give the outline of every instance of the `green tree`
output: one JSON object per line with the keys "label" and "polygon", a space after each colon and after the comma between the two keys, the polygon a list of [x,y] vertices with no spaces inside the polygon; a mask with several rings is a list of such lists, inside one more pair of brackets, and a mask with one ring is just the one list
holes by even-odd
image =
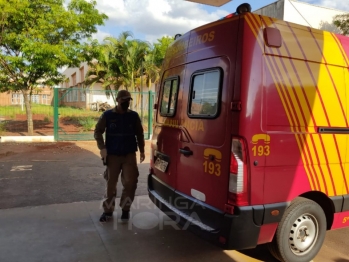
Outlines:
{"label": "green tree", "polygon": [[117,70],[117,65],[113,58],[111,54],[110,46],[106,45],[101,45],[94,50],[97,52],[96,59],[89,62],[89,68],[86,74],[85,85],[93,87],[96,83],[100,83],[102,87],[106,92],[107,96],[111,95],[115,103],[116,100],[114,94],[113,89],[116,90],[123,84],[122,78],[118,77],[115,73]]}
{"label": "green tree", "polygon": [[343,35],[349,35],[349,14],[341,14],[343,15],[338,15],[334,17],[333,24],[337,26],[340,30]]}
{"label": "green tree", "polygon": [[106,37],[103,42],[99,51],[99,55],[95,57],[98,59],[93,61],[89,64],[90,68],[87,74],[85,83],[88,85],[93,85],[96,83],[101,83],[102,87],[108,92],[112,90],[117,90],[122,86],[126,89],[132,91],[140,91],[145,84],[150,88],[152,83],[156,83],[159,79],[159,68],[161,65],[168,47],[172,42],[174,38],[166,37],[157,40],[159,41],[153,46],[144,41],[133,39],[133,35],[132,32],[126,31],[121,33],[118,37]]}
{"label": "green tree", "polygon": [[122,76],[124,80],[125,88],[135,92],[136,88],[135,83],[136,78],[140,77],[143,74],[139,71],[145,58],[150,49],[149,43],[135,39],[131,40],[127,40],[123,43],[118,45],[116,49],[115,56],[116,54],[116,60],[118,64],[119,71]]}
{"label": "green tree", "polygon": [[160,77],[159,73],[160,71],[161,66],[167,50],[170,44],[174,41],[173,37],[169,37],[165,36],[160,39],[157,40],[157,43],[153,44],[152,48],[144,58],[144,60],[140,71],[143,71],[139,74],[141,74],[142,79],[146,80],[148,89],[150,89],[152,84],[152,83],[156,83],[159,81]]}
{"label": "green tree", "polygon": [[174,38],[172,37],[165,36],[160,39],[157,39],[157,43],[154,43],[153,54],[154,52],[154,63],[159,69],[162,65],[162,63],[164,59],[166,52],[168,48],[174,40]]}
{"label": "green tree", "polygon": [[145,61],[143,62],[142,69],[141,69],[143,72],[141,77],[146,78],[143,80],[146,80],[148,89],[150,90],[152,83],[157,83],[159,80],[159,73],[160,69],[156,65],[154,62],[154,52],[152,52],[145,56]]}
{"label": "green tree", "polygon": [[19,92],[23,94],[26,109],[29,135],[33,135],[33,126],[31,106],[31,95],[39,83],[50,86],[63,82],[63,75],[57,70],[64,66],[77,66],[82,61],[89,60],[94,54],[96,42],[87,43],[86,41],[97,31],[96,25],[102,25],[107,16],[101,13],[95,8],[97,1],[71,0],[66,7],[64,0],[0,0],[1,15],[0,20],[0,92],[12,91]]}

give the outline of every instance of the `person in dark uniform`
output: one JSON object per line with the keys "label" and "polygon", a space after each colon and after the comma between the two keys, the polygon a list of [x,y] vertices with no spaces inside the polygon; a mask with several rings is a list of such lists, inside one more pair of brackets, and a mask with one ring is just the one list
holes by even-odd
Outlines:
{"label": "person in dark uniform", "polygon": [[[126,90],[119,90],[116,100],[118,104],[115,108],[105,111],[101,116],[96,125],[94,133],[94,137],[97,143],[102,159],[107,166],[107,185],[105,198],[103,202],[103,207],[104,211],[100,218],[100,222],[106,222],[112,218],[115,206],[116,188],[120,172],[121,172],[121,180],[123,187],[120,203],[122,210],[121,220],[128,220],[130,208],[134,198],[139,176],[136,157],[137,145],[140,152],[140,160],[141,164],[145,160],[144,147],[145,146],[143,129],[140,118],[137,112],[128,109],[130,104],[131,94]],[[105,131],[106,137],[105,142],[103,136]]]}

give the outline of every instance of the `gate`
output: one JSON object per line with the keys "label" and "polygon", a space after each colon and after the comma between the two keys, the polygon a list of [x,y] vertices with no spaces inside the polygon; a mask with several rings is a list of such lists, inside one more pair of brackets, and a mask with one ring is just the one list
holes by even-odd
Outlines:
{"label": "gate", "polygon": [[[94,140],[94,129],[97,122],[103,112],[116,106],[115,99],[118,91],[110,91],[81,88],[54,88],[54,137],[55,141],[61,141]],[[155,92],[149,91],[147,92],[130,92],[132,96],[133,100],[131,100],[130,109],[137,112],[141,118],[144,131],[144,135],[145,139],[150,139],[152,130],[153,104]]]}

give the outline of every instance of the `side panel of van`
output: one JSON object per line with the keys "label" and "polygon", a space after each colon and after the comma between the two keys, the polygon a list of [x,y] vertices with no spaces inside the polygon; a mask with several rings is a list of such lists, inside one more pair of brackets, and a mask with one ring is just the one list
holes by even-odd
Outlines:
{"label": "side panel of van", "polygon": [[[314,190],[323,192],[329,197],[347,194],[348,190],[343,190],[343,182],[345,185],[345,172],[342,164],[346,155],[347,135],[343,134],[348,125],[345,80],[346,63],[341,49],[334,35],[319,30],[307,28],[281,21],[274,23],[271,19],[263,18],[269,27],[279,30],[283,42],[279,48],[265,46],[266,57],[265,61],[267,85],[265,92],[267,99],[267,129],[272,138],[271,146],[272,152],[266,159],[266,173],[265,188],[266,192],[274,192],[265,194],[265,203],[289,201],[306,192]],[[284,151],[286,147],[290,155],[285,158]],[[320,131],[328,129],[329,127],[332,131]],[[275,188],[275,182],[280,186]]]}

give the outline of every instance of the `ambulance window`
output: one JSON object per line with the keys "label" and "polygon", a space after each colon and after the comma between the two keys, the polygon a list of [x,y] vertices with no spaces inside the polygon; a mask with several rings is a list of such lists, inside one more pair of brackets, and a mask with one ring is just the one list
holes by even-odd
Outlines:
{"label": "ambulance window", "polygon": [[215,117],[218,113],[218,105],[219,101],[220,87],[221,72],[218,68],[217,70],[194,73],[191,83],[190,101],[189,108],[189,116],[194,117]]}
{"label": "ambulance window", "polygon": [[173,79],[174,78],[166,80],[165,81],[163,86],[163,90],[161,103],[160,114],[163,116],[174,116],[175,114],[177,101],[178,85],[178,80],[177,78]]}

